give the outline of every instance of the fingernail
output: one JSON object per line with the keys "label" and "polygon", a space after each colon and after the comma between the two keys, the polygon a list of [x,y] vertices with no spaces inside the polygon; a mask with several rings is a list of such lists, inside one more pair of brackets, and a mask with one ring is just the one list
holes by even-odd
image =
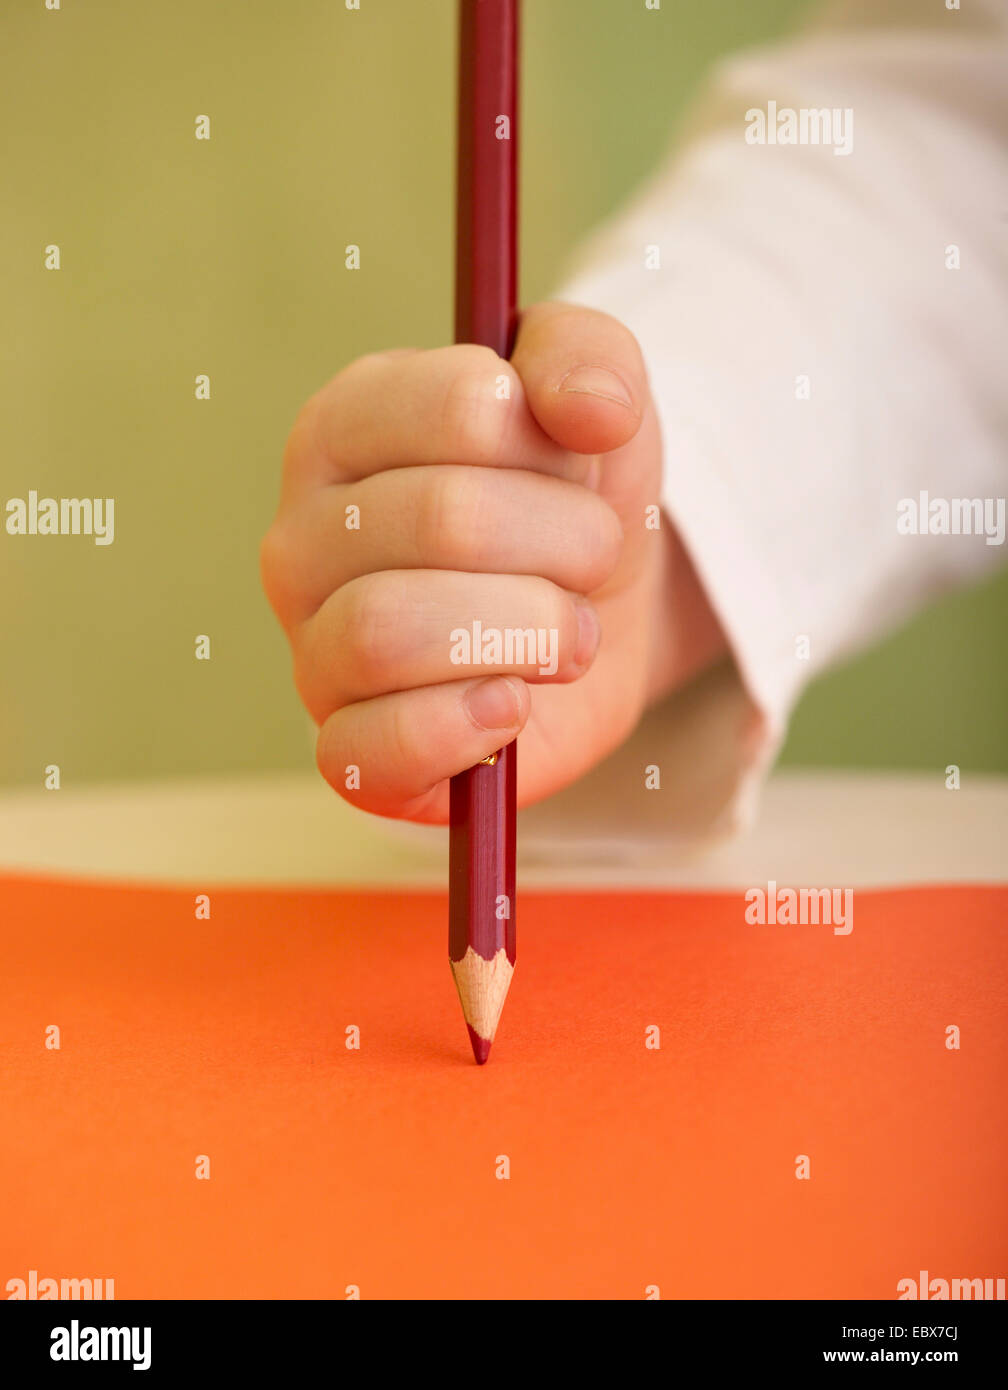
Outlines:
{"label": "fingernail", "polygon": [[489,730],[510,728],[518,722],[519,710],[517,691],[505,677],[491,677],[478,682],[468,690],[464,698],[471,718],[478,727]]}
{"label": "fingernail", "polygon": [[594,607],[585,599],[577,598],[578,633],[574,656],[574,663],[580,667],[587,667],[596,653],[600,638],[600,623]]}
{"label": "fingernail", "polygon": [[626,408],[633,409],[632,395],[620,377],[610,370],[595,366],[580,366],[570,369],[558,386],[559,391],[587,394],[612,401]]}

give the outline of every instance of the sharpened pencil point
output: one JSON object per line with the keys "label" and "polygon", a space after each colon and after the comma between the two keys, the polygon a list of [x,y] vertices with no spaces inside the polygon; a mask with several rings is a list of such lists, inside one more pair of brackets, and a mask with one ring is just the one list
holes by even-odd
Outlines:
{"label": "sharpened pencil point", "polygon": [[484,958],[470,946],[461,961],[450,960],[451,966],[476,1060],[481,1065],[486,1062],[495,1033],[514,969],[502,947],[490,961]]}
{"label": "sharpened pencil point", "polygon": [[485,1064],[488,1059],[492,1043],[478,1034],[468,1023],[467,1027],[476,1062],[481,1065]]}

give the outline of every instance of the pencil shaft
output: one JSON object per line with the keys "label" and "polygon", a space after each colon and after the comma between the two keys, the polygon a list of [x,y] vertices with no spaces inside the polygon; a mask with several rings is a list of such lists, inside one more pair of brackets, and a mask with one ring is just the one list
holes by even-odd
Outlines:
{"label": "pencil shaft", "polygon": [[517,198],[518,0],[460,0],[459,50],[455,340],[489,346],[504,357],[510,355],[516,323],[517,271]]}
{"label": "pencil shaft", "polygon": [[[517,132],[519,0],[460,0],[455,328],[455,341],[488,345],[502,357],[510,355],[517,321]],[[476,1060],[485,1063],[515,960],[515,817],[516,743],[497,751],[496,757],[450,779],[449,955]]]}
{"label": "pencil shaft", "polygon": [[512,743],[498,753],[496,765],[481,764],[452,779],[450,795],[449,956],[454,962],[462,959],[470,948],[489,961],[502,949],[511,965],[515,964],[516,950],[514,901],[515,887],[514,831],[516,795],[516,745]]}

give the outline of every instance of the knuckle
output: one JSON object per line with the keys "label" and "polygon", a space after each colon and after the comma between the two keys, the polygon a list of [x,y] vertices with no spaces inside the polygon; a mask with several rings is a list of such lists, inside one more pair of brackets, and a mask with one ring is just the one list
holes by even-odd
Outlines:
{"label": "knuckle", "polygon": [[440,556],[444,554],[458,529],[458,517],[457,500],[459,484],[453,476],[455,470],[449,467],[430,470],[414,513],[414,536],[417,553],[423,557]]}
{"label": "knuckle", "polygon": [[335,775],[339,762],[338,752],[331,719],[327,719],[319,728],[316,738],[315,751],[316,767],[326,781],[336,789],[337,783]]}
{"label": "knuckle", "polygon": [[376,574],[352,581],[343,588],[344,610],[340,645],[350,670],[354,686],[362,684],[371,690],[387,688],[392,682],[398,664],[401,623],[405,597],[401,582],[386,574]]}
{"label": "knuckle", "polygon": [[484,529],[474,524],[480,514],[481,484],[475,470],[462,467],[445,466],[435,470],[425,488],[415,514],[415,543],[418,554],[425,557],[435,557],[456,569],[479,568],[479,538]]}
{"label": "knuckle", "polygon": [[275,520],[262,538],[259,551],[260,573],[265,594],[278,618],[283,623],[294,607],[297,597],[295,553],[288,527]]}
{"label": "knuckle", "polygon": [[573,660],[579,638],[579,614],[578,603],[574,596],[563,592],[558,599],[559,614],[556,622],[561,635],[560,641],[562,649],[572,661]]}
{"label": "knuckle", "polygon": [[337,711],[326,718],[319,728],[316,740],[315,753],[316,767],[326,782],[346,800],[353,801],[348,794],[346,768],[349,762],[361,763],[361,754],[359,749],[350,750],[346,744],[341,720]]}
{"label": "knuckle", "polygon": [[384,367],[395,353],[379,351],[373,351],[361,355],[354,359],[338,372],[333,381],[341,386],[351,388],[355,387],[360,379]]}
{"label": "knuckle", "polygon": [[288,438],[284,455],[285,467],[295,475],[302,459],[316,451],[330,452],[339,439],[347,405],[361,387],[365,379],[384,366],[387,355],[376,352],[358,357],[344,367],[306,401],[298,412]]}
{"label": "knuckle", "polygon": [[553,597],[551,623],[557,633],[557,648],[562,669],[573,663],[579,639],[579,621],[577,600],[573,594],[557,589]]}
{"label": "knuckle", "polygon": [[[392,702],[383,752],[392,767],[405,770],[412,774],[421,771],[425,760],[423,747],[419,742],[419,733],[415,720],[409,718],[405,701],[396,700]],[[425,785],[419,790],[428,790]]]}
{"label": "knuckle", "polygon": [[571,647],[572,641],[576,641],[577,615],[573,594],[548,579],[536,579],[530,597],[527,613],[523,615],[523,625],[533,629],[541,628],[555,634],[560,654],[566,653]]}
{"label": "knuckle", "polygon": [[501,458],[508,422],[507,402],[496,398],[496,379],[503,367],[502,360],[489,348],[467,347],[457,370],[447,385],[442,403],[441,426],[451,455],[472,463],[488,465],[496,462]]}
{"label": "knuckle", "polygon": [[603,499],[592,497],[582,552],[585,560],[584,586],[587,592],[598,587],[610,577],[616,568],[621,556],[624,539],[623,527],[615,511]]}

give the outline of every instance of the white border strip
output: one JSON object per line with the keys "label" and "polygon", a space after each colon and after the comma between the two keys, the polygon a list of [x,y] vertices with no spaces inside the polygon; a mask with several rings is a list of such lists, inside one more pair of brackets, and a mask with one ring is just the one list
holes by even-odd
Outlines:
{"label": "white border strip", "polygon": [[[304,772],[49,791],[15,791],[0,795],[0,871],[192,884],[418,886],[447,886],[447,831],[384,821],[355,812],[315,775]],[[766,785],[754,828],[737,839],[711,847],[619,837],[567,838],[556,832],[518,835],[520,885],[565,888],[620,886],[739,889],[773,880],[793,886],[835,884],[869,887],[925,882],[1008,882],[1008,779],[965,777],[960,791],[945,790],[943,770],[930,776],[778,772]]]}

